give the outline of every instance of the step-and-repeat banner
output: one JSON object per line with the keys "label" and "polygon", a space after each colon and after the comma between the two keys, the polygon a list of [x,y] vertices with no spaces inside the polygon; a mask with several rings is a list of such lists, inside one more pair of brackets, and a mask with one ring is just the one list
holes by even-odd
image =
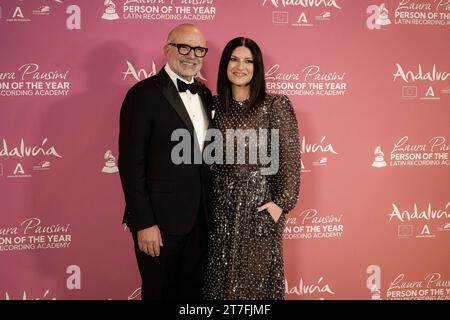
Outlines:
{"label": "step-and-repeat banner", "polygon": [[209,51],[199,78],[214,91],[221,50],[229,40],[238,36],[251,37],[261,46],[264,56],[268,92],[288,95],[294,105],[300,128],[302,163],[302,181],[298,205],[288,216],[284,237],[286,299],[450,299],[450,62],[450,0],[362,0],[79,0],[0,0],[0,299],[140,299],[140,281],[129,231],[121,223],[124,203],[117,166],[119,113],[124,96],[132,85],[157,73],[164,65],[163,47],[168,31],[179,23],[188,22],[197,25],[206,35]]}

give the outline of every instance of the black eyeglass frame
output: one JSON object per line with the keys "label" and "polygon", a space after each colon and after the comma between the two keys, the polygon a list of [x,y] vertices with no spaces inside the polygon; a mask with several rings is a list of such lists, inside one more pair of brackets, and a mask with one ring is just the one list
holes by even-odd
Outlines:
{"label": "black eyeglass frame", "polygon": [[[198,47],[193,47],[186,44],[170,43],[168,43],[168,45],[175,46],[177,49],[179,54],[184,55],[189,55],[189,54],[193,49],[195,57],[200,57],[200,58],[204,57],[207,53],[208,52],[208,48],[197,46]],[[187,48],[189,48],[189,52],[188,50],[187,53],[182,53],[181,51],[184,47],[187,51]],[[205,52],[202,54],[198,54],[197,50],[202,50],[199,52]]]}

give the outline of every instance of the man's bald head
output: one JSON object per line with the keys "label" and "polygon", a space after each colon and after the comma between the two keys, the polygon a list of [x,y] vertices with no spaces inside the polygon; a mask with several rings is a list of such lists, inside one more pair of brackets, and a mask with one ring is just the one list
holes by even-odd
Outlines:
{"label": "man's bald head", "polygon": [[[188,34],[195,33],[197,34],[204,39],[204,36],[202,32],[194,25],[189,23],[184,23],[186,24],[181,24],[173,28],[168,34],[167,39],[167,43],[173,42],[173,38],[175,38],[179,37],[179,36],[187,33]],[[205,46],[206,44],[206,40],[204,40],[205,42]]]}

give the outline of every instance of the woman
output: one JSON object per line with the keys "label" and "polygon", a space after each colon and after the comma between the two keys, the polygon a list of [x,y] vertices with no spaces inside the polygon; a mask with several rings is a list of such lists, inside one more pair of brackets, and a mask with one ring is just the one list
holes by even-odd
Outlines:
{"label": "woman", "polygon": [[[284,299],[284,281],[282,235],[285,223],[285,215],[296,205],[300,182],[300,160],[298,130],[295,113],[287,96],[266,94],[262,54],[257,44],[251,39],[240,37],[232,40],[225,47],[220,60],[217,88],[218,96],[214,97],[215,116],[213,120],[213,127],[219,130],[224,138],[223,157],[222,164],[213,164],[212,169],[211,207],[212,225],[208,263],[204,288],[205,298],[226,300],[231,299]],[[226,145],[241,140],[231,149]],[[246,139],[241,139],[244,132],[249,134]],[[266,155],[270,155],[272,161],[268,164]],[[264,139],[264,132],[267,132],[268,139]],[[242,163],[242,154],[247,162]]]}

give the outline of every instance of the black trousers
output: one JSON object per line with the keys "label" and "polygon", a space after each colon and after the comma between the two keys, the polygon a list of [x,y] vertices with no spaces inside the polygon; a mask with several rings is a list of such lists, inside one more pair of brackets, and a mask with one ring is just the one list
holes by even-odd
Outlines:
{"label": "black trousers", "polygon": [[163,245],[160,249],[160,255],[157,257],[152,257],[139,250],[136,231],[132,233],[135,251],[140,274],[142,279],[141,294],[142,300],[202,300],[202,285],[206,261],[208,238],[208,232],[204,214],[202,209],[197,216],[196,221],[191,231],[186,236],[162,234],[162,239]]}

